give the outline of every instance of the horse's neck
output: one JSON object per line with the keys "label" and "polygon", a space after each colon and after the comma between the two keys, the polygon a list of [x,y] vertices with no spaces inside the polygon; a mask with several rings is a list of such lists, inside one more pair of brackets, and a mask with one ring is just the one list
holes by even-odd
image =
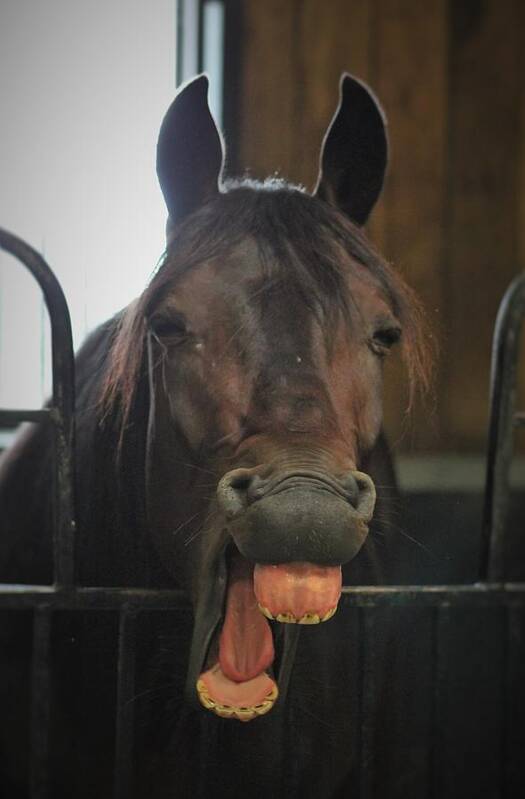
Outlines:
{"label": "horse's neck", "polygon": [[50,428],[48,424],[28,427],[23,430],[9,451],[4,454],[0,470],[0,582],[43,584],[51,583],[53,579],[52,536],[52,500],[53,486],[52,441]]}
{"label": "horse's neck", "polygon": [[101,424],[100,419],[88,414],[83,423],[80,419],[77,431],[77,469],[76,486],[78,527],[77,566],[80,581],[85,584],[146,586],[158,584],[161,578],[156,557],[146,528],[145,509],[145,449],[147,418],[147,406],[135,415],[133,424],[128,427],[122,441],[116,420],[109,417]]}

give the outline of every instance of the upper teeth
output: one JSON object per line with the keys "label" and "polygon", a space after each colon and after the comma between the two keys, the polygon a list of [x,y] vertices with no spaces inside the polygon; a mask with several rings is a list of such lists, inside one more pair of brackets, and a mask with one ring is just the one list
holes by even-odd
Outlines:
{"label": "upper teeth", "polygon": [[316,613],[308,612],[299,618],[291,612],[278,613],[276,616],[272,614],[269,609],[259,604],[259,608],[264,615],[271,620],[275,620],[284,623],[317,624],[328,620],[334,615],[337,609],[337,605],[329,610],[322,616]]}

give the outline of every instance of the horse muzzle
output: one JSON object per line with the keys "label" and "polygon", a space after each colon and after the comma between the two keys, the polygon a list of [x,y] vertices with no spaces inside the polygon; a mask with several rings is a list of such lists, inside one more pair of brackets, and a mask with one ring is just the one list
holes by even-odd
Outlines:
{"label": "horse muzzle", "polygon": [[356,556],[365,540],[375,504],[375,487],[369,475],[356,471],[349,472],[342,480],[314,471],[286,472],[264,480],[256,470],[236,469],[226,474],[219,483],[217,493],[219,503],[226,516],[228,529],[241,554],[252,563],[265,564],[279,564],[295,562],[308,562],[323,566],[340,566]]}

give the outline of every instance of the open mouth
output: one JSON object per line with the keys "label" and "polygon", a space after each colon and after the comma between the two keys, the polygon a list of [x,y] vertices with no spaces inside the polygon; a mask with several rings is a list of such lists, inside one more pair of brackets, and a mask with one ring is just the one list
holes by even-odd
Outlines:
{"label": "open mouth", "polygon": [[274,637],[269,620],[291,624],[318,624],[331,618],[336,611],[341,591],[341,566],[323,566],[302,562],[279,564],[251,564],[236,550],[230,554],[228,582],[222,628],[215,633],[210,645],[205,669],[199,675],[196,687],[201,704],[220,717],[249,721],[270,711],[278,697],[279,692],[272,668],[275,657]]}
{"label": "open mouth", "polygon": [[316,472],[288,472],[263,481],[253,471],[240,469],[223,476],[216,492],[227,522],[224,532],[229,536],[224,549],[209,560],[210,570],[204,582],[205,592],[199,596],[187,685],[195,698],[195,684],[201,704],[219,716],[247,721],[270,712],[280,694],[285,696],[301,625],[314,625],[328,621],[336,611],[342,588],[342,565],[353,559],[364,543],[375,500],[375,489],[368,475],[354,471],[342,482]]}

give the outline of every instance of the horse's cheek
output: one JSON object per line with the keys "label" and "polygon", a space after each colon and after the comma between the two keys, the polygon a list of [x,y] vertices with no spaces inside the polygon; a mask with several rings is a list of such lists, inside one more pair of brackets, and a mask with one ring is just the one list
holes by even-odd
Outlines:
{"label": "horse's cheek", "polygon": [[360,451],[368,451],[374,444],[381,429],[383,414],[383,391],[382,370],[379,364],[373,362],[367,365],[363,364],[363,372],[366,376],[366,380],[362,384],[362,390],[355,408],[356,421],[360,447]]}
{"label": "horse's cheek", "polygon": [[181,391],[170,395],[170,414],[174,424],[176,419],[181,427],[184,436],[190,447],[194,452],[198,451],[202,441],[204,425],[198,408],[188,393]]}
{"label": "horse's cheek", "polygon": [[205,435],[209,429],[210,417],[213,413],[213,405],[204,384],[200,369],[190,368],[184,368],[186,364],[181,364],[176,368],[172,367],[168,371],[163,389],[168,395],[170,423],[178,428],[193,452],[198,452],[202,444]]}
{"label": "horse's cheek", "polygon": [[382,369],[375,356],[367,352],[362,352],[349,365],[346,373],[347,377],[344,386],[339,385],[335,397],[341,428],[347,430],[349,439],[353,438],[357,451],[368,451],[373,445],[380,431],[382,422]]}

